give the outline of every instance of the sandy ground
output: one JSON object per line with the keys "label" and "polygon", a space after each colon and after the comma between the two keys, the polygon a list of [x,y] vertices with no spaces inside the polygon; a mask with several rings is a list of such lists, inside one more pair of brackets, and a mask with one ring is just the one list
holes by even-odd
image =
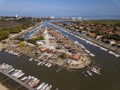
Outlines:
{"label": "sandy ground", "polygon": [[9,89],[0,83],[0,90],[9,90]]}

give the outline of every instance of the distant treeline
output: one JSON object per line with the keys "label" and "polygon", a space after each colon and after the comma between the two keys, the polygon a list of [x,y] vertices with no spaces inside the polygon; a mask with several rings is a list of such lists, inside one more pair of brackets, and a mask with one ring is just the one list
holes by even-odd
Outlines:
{"label": "distant treeline", "polygon": [[109,24],[115,26],[120,26],[120,20],[82,20],[84,21],[79,21],[76,23],[80,23],[93,24]]}

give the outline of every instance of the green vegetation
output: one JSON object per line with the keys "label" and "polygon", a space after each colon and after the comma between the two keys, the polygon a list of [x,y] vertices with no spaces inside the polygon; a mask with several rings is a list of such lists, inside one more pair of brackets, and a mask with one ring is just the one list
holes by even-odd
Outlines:
{"label": "green vegetation", "polygon": [[21,32],[21,30],[26,29],[30,27],[35,25],[35,23],[41,22],[41,19],[28,18],[24,17],[25,18],[17,19],[13,18],[12,20],[6,20],[5,18],[1,20],[0,21],[0,40],[2,40],[8,38],[9,33],[10,34],[13,34]]}
{"label": "green vegetation", "polygon": [[102,31],[101,33],[100,30],[96,29],[97,30],[92,30],[89,32],[94,33],[97,35],[102,35]]}
{"label": "green vegetation", "polygon": [[17,37],[19,38],[15,38],[20,41],[24,41],[25,39],[21,37]]}
{"label": "green vegetation", "polygon": [[58,58],[65,59],[67,58],[67,55],[68,54],[64,53],[58,56],[60,57]]}
{"label": "green vegetation", "polygon": [[26,44],[24,42],[20,42],[19,45],[20,48],[25,47]]}
{"label": "green vegetation", "polygon": [[0,30],[0,40],[2,40],[8,37],[9,33],[9,32],[2,30]]}
{"label": "green vegetation", "polygon": [[40,40],[44,40],[44,37],[43,36],[39,36],[41,37],[29,39],[27,40],[29,43],[36,44],[36,41]]}
{"label": "green vegetation", "polygon": [[120,27],[120,20],[82,20],[84,21],[79,21],[76,23],[83,23],[96,24],[104,24],[117,25],[118,26],[119,25]]}
{"label": "green vegetation", "polygon": [[5,42],[7,41],[2,41],[3,44],[7,43]]}
{"label": "green vegetation", "polygon": [[103,39],[113,39],[117,41],[120,41],[120,36],[112,35],[105,34],[104,36],[103,34]]}

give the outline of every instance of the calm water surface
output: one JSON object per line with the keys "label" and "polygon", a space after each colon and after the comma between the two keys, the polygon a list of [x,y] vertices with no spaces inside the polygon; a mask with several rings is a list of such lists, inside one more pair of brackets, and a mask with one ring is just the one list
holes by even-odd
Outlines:
{"label": "calm water surface", "polygon": [[[97,47],[94,46],[89,44],[82,40],[59,29],[54,26],[51,26],[55,29],[58,30],[62,33],[66,35],[68,35],[68,37],[75,41],[77,41],[84,45],[86,48],[96,55],[93,59],[94,59],[96,63],[101,65],[102,66],[102,70],[101,75],[97,75],[95,74],[92,76],[88,77],[84,77],[81,73],[75,72],[70,72],[66,70],[62,70],[58,72],[55,71],[59,68],[55,66],[53,66],[50,68],[49,68],[42,66],[37,66],[37,62],[31,61],[33,62],[29,62],[28,59],[30,59],[26,56],[22,55],[22,56],[18,58],[18,57],[12,55],[5,52],[0,52],[0,63],[4,63],[3,62],[13,65],[14,67],[22,70],[28,74],[33,75],[41,80],[42,83],[43,81],[53,85],[55,89],[56,88],[59,88],[59,90],[120,90],[120,58],[116,58],[115,56],[109,54],[109,53],[102,50]],[[47,21],[43,24],[49,26]],[[0,79],[1,81],[1,76]]]}

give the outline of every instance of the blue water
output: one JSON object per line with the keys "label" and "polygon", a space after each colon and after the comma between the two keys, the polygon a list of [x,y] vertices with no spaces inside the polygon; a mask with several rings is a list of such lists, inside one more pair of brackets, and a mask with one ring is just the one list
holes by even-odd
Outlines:
{"label": "blue water", "polygon": [[29,38],[30,36],[39,31],[39,29],[43,26],[41,25],[37,27],[30,32],[29,32],[25,35],[23,37],[25,40]]}
{"label": "blue water", "polygon": [[[120,15],[73,15],[69,16],[65,15],[67,16],[54,16],[57,17],[81,17],[85,20],[107,20],[105,19],[110,20],[120,20]],[[41,16],[41,15],[38,17],[52,17],[49,15],[45,15]]]}
{"label": "blue water", "polygon": [[107,20],[105,19],[110,20],[120,20],[120,15],[84,15],[80,17],[83,17],[83,19],[88,20]]}

